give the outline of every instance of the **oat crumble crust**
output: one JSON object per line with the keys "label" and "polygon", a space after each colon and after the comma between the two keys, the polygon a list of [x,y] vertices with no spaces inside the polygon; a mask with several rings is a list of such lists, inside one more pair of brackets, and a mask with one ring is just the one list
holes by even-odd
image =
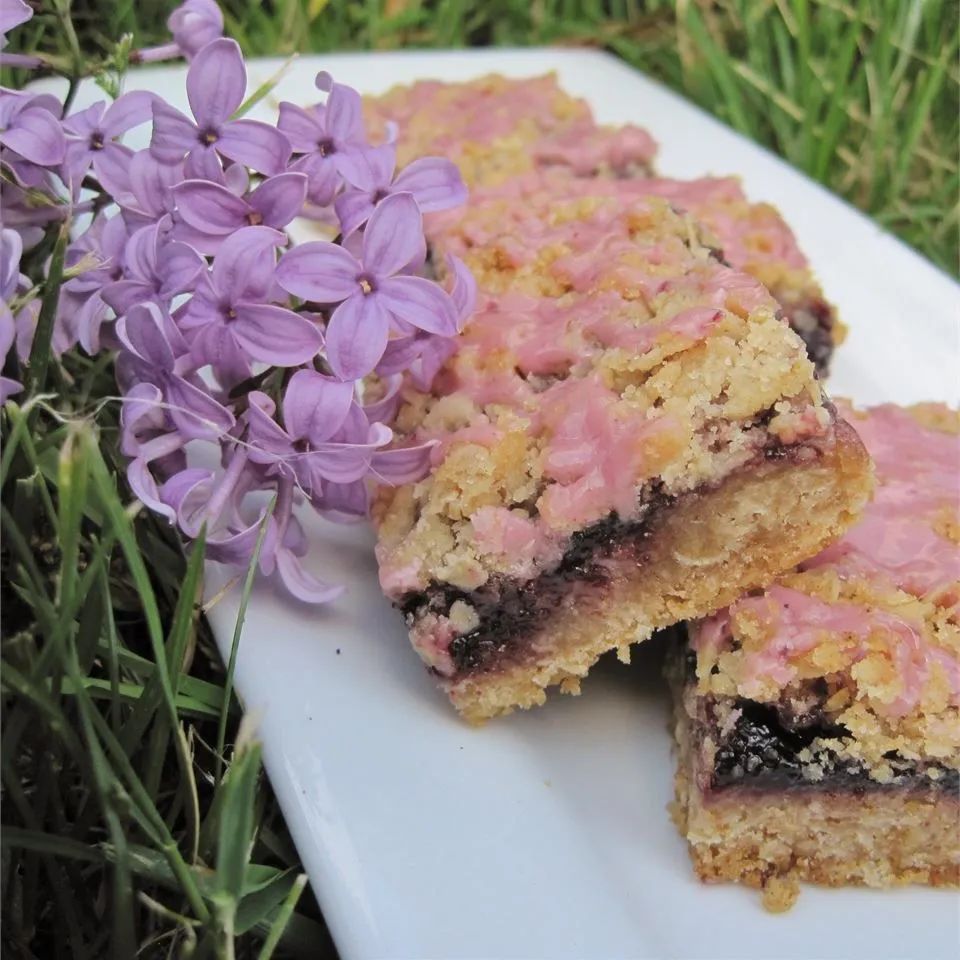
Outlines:
{"label": "oat crumble crust", "polygon": [[[753,598],[744,598],[704,623],[691,626],[691,654],[679,652],[669,671],[674,689],[679,762],[675,814],[701,878],[737,881],[757,886],[802,880],[827,884],[860,883],[875,886],[915,883],[955,886],[960,880],[960,804],[956,785],[960,771],[960,442],[960,414],[937,403],[907,408],[843,409],[877,459],[877,499],[845,537]],[[789,784],[775,764],[766,770],[761,746],[741,756],[731,775],[730,738],[752,704],[767,710],[788,739],[800,732],[803,745],[790,748]]]}
{"label": "oat crumble crust", "polygon": [[441,155],[457,163],[468,186],[493,185],[538,168],[565,166],[582,176],[648,173],[657,147],[647,132],[632,125],[613,127],[596,125],[586,101],[561,91],[553,74],[518,81],[494,74],[468,82],[454,83],[426,80],[410,85],[399,85],[379,97],[364,97],[364,121],[374,137],[391,123],[399,125],[398,163],[401,167],[422,156]]}
{"label": "oat crumble crust", "polygon": [[844,340],[845,328],[826,299],[791,231],[773,205],[748,202],[737,177],[682,181],[650,177],[657,144],[637,126],[609,127],[596,124],[586,103],[561,91],[553,74],[521,80],[492,75],[464,83],[423,82],[395,88],[380,98],[365,98],[366,119],[371,130],[380,130],[391,120],[400,126],[399,161],[401,166],[417,157],[438,154],[457,161],[475,200],[482,197],[485,190],[516,186],[519,201],[526,183],[550,180],[553,196],[608,192],[615,196],[658,195],[694,216],[704,228],[709,243],[717,247],[732,266],[756,277],[771,291],[791,325],[805,341],[821,375],[826,374],[833,349]]}
{"label": "oat crumble crust", "polygon": [[[464,256],[486,297],[429,395],[409,388],[395,426],[404,439],[439,441],[433,473],[419,484],[381,492],[375,511],[382,584],[397,603],[440,585],[466,593],[458,610],[409,609],[413,645],[444,681],[457,707],[471,720],[542,702],[544,687],[559,683],[571,693],[603,649],[626,648],[658,627],[729,602],[747,584],[761,583],[836,537],[854,518],[869,491],[869,467],[858,441],[827,405],[801,342],[777,316],[777,304],[757,281],[724,265],[702,239],[694,221],[660,198],[578,197],[567,201],[542,190],[526,199],[523,217],[509,217],[510,200],[473,205],[434,243]],[[531,581],[556,569],[573,535],[614,514],[625,522],[641,517],[652,489],[662,498],[704,497],[740,472],[748,479],[741,500],[751,508],[730,504],[738,522],[704,516],[705,506],[690,500],[673,508],[675,525],[688,516],[687,532],[660,532],[677,547],[660,567],[693,568],[683,587],[647,569],[652,596],[629,586],[639,561],[612,562],[606,600],[622,608],[603,621],[586,600],[561,620],[551,618],[551,642],[541,635],[527,645],[533,661],[465,675],[449,656],[455,638],[477,629],[469,594],[490,583]],[[766,481],[784,502],[763,503],[760,489]],[[771,449],[794,451],[791,462],[763,459]]]}

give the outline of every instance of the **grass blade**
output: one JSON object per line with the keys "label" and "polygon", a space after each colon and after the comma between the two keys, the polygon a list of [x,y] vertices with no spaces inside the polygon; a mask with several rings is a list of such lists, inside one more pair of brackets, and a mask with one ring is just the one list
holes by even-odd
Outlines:
{"label": "grass blade", "polygon": [[292,915],[298,901],[307,883],[307,878],[306,874],[300,874],[294,881],[274,919],[257,960],[270,960]]}
{"label": "grass blade", "polygon": [[218,725],[216,751],[216,767],[215,780],[219,783],[222,773],[228,711],[233,691],[233,679],[235,671],[237,655],[248,603],[259,562],[260,555],[267,530],[268,519],[272,514],[275,499],[275,495],[268,504],[263,517],[255,546],[246,572],[231,644],[230,654],[227,666],[220,720]]}

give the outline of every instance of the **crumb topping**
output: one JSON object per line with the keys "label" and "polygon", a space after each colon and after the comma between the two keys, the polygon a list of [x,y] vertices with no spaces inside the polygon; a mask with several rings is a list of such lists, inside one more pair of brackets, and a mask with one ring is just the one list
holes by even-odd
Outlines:
{"label": "crumb topping", "polygon": [[437,440],[433,474],[409,491],[383,491],[379,505],[381,581],[393,597],[433,581],[474,590],[494,574],[529,579],[557,564],[570,534],[613,513],[628,521],[643,511],[642,489],[656,481],[668,495],[717,482],[773,444],[813,442],[828,435],[833,425],[802,343],[777,316],[777,304],[758,281],[719,262],[701,238],[696,223],[660,198],[641,197],[629,202],[605,195],[562,199],[545,189],[527,196],[521,211],[509,197],[476,202],[433,238],[437,249],[461,254],[475,273],[482,294],[479,308],[428,395],[408,388],[395,426],[407,440]]}
{"label": "crumb topping", "polygon": [[799,704],[816,681],[818,705],[830,722],[844,728],[850,735],[818,744],[864,764],[879,782],[893,775],[889,757],[944,761],[960,767],[960,539],[957,535],[960,498],[960,414],[935,404],[909,409],[886,405],[861,412],[844,409],[875,461],[878,487],[862,518],[843,538],[757,596],[748,596],[691,629],[701,692],[760,701]]}
{"label": "crumb topping", "polygon": [[421,156],[443,155],[457,163],[468,185],[497,184],[526,171],[562,166],[579,176],[593,176],[600,173],[620,174],[646,171],[656,152],[656,144],[647,132],[631,124],[617,128],[597,126],[585,101],[562,92],[554,74],[521,80],[492,75],[463,83],[421,81],[409,86],[397,86],[383,96],[364,100],[365,118],[370,129],[386,129],[388,123],[398,123],[402,136],[398,146],[398,162],[402,166]]}
{"label": "crumb topping", "polygon": [[631,201],[642,196],[660,196],[701,222],[710,245],[720,250],[727,263],[761,281],[787,313],[790,324],[807,338],[824,325],[827,342],[841,342],[844,333],[788,227],[774,206],[748,201],[737,178],[708,178],[686,181],[648,177],[657,146],[646,131],[631,125],[616,127],[597,126],[586,103],[561,91],[553,74],[527,79],[511,79],[494,75],[463,83],[423,82],[396,88],[380,98],[367,98],[365,108],[369,125],[382,127],[390,121],[400,124],[399,161],[401,166],[420,156],[439,154],[456,160],[475,198],[482,200],[489,188],[500,195],[509,194],[519,202],[530,190],[547,189],[556,197],[596,196],[601,193]]}

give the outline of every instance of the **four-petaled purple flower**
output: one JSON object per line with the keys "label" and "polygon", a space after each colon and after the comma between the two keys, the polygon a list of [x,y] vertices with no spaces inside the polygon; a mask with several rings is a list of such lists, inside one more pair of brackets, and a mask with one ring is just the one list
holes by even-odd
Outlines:
{"label": "four-petaled purple flower", "polygon": [[266,394],[256,391],[250,393],[247,415],[250,460],[270,466],[285,476],[293,477],[302,491],[312,498],[321,496],[327,483],[350,484],[366,476],[376,450],[391,441],[392,431],[381,423],[370,423],[363,409],[355,400],[353,384],[337,381],[311,370],[299,370],[292,377],[283,398],[283,428],[275,422],[276,405]]}
{"label": "four-petaled purple flower", "polygon": [[167,20],[167,26],[173,37],[173,42],[159,46],[132,51],[131,61],[141,63],[165,60],[180,56],[190,60],[208,44],[222,36],[223,30],[223,15],[217,3],[212,0],[186,0],[171,12]]}
{"label": "four-petaled purple flower", "polygon": [[249,375],[251,360],[282,367],[295,366],[312,360],[323,346],[323,336],[318,326],[307,318],[275,303],[275,249],[286,241],[282,234],[263,226],[251,226],[237,231],[224,242],[214,260],[212,271],[203,274],[179,324],[189,339],[196,366],[212,363],[218,374],[233,382]]}
{"label": "four-petaled purple flower", "polygon": [[162,223],[138,229],[129,239],[124,254],[124,279],[107,284],[101,291],[102,299],[120,315],[125,313],[136,304],[149,301],[165,305],[181,294],[192,291],[205,267],[204,260],[191,246],[165,237]]}
{"label": "four-petaled purple flower", "polygon": [[90,356],[101,350],[101,326],[107,318],[109,308],[100,295],[103,287],[122,279],[124,275],[125,253],[129,236],[127,226],[120,214],[109,218],[101,213],[81,237],[67,249],[66,266],[75,270],[86,264],[88,269],[66,282],[62,289],[59,310],[71,314],[78,342]]}
{"label": "four-petaled purple flower", "polygon": [[249,396],[248,423],[249,457],[256,462],[272,466],[285,475],[295,478],[300,488],[310,496],[321,494],[326,481],[349,483],[360,479],[368,473],[373,452],[390,441],[393,433],[381,423],[370,424],[354,399],[354,385],[337,381],[310,370],[300,370],[292,377],[284,395],[282,410],[284,427],[279,426],[275,420],[276,408],[272,399],[262,392],[254,391]]}
{"label": "four-petaled purple flower", "polygon": [[118,191],[114,196],[120,207],[125,221],[132,230],[155,223],[167,215],[173,215],[176,207],[173,192],[174,187],[184,180],[184,163],[167,164],[157,161],[148,149],[136,152],[131,158],[126,171],[126,182],[118,186]]}
{"label": "four-petaled purple flower", "polygon": [[62,127],[68,136],[64,164],[64,179],[77,194],[84,177],[91,164],[101,185],[114,196],[122,192],[129,179],[128,169],[133,153],[131,149],[120,144],[117,139],[129,130],[150,120],[155,96],[145,91],[135,91],[121,96],[108,107],[103,101],[94,104],[88,108],[67,118]]}
{"label": "four-petaled purple flower", "polygon": [[225,239],[236,231],[246,226],[261,225],[280,230],[301,213],[306,198],[307,178],[304,174],[289,172],[267,179],[246,196],[238,196],[225,186],[205,180],[185,180],[174,189],[179,219],[186,229],[175,228],[175,233],[205,254],[215,254]]}
{"label": "four-petaled purple flower", "polygon": [[378,203],[390,195],[404,192],[412,194],[422,213],[444,210],[465,203],[467,192],[457,167],[449,160],[438,157],[426,157],[415,160],[394,177],[396,165],[396,147],[392,144],[385,144],[369,150],[351,153],[341,165],[341,175],[351,185],[335,200],[335,209],[343,234],[347,236],[367,221]]}
{"label": "four-petaled purple flower", "polygon": [[287,136],[294,153],[302,155],[291,165],[291,169],[305,173],[309,179],[308,198],[314,205],[325,206],[332,201],[340,185],[340,165],[349,162],[352,156],[369,148],[364,132],[361,100],[358,92],[344,85],[335,83],[326,72],[317,75],[316,84],[319,89],[328,92],[326,103],[306,109],[288,102],[280,103],[278,127]]}
{"label": "four-petaled purple flower", "polygon": [[[16,161],[22,159],[41,167],[54,167],[63,162],[66,149],[66,140],[59,119],[60,104],[50,95],[39,95],[0,89],[0,144],[15,154],[12,165],[16,173]],[[11,158],[4,157],[4,162],[10,162]]]}
{"label": "four-petaled purple flower", "polygon": [[150,149],[157,160],[175,164],[191,153],[215,153],[271,176],[283,171],[291,152],[287,138],[276,128],[258,121],[230,118],[243,101],[246,88],[246,71],[239,45],[234,41],[222,37],[206,45],[193,60],[187,75],[187,96],[195,121],[161,100],[155,101],[153,107],[154,125]]}
{"label": "four-petaled purple flower", "polygon": [[116,332],[127,353],[126,358],[135,382],[153,384],[159,391],[168,414],[180,434],[187,439],[218,439],[234,425],[234,416],[202,388],[188,381],[182,374],[187,356],[187,345],[178,334],[175,325],[155,303],[143,303],[133,307],[117,321]]}
{"label": "four-petaled purple flower", "polygon": [[323,241],[305,243],[284,254],[276,271],[277,282],[287,291],[299,297],[322,304],[340,304],[333,310],[326,332],[326,355],[334,374],[345,380],[355,380],[371,372],[383,355],[391,328],[405,334],[415,328],[448,337],[456,333],[457,311],[449,295],[436,284],[424,278],[399,275],[410,263],[422,260],[424,243],[421,214],[413,197],[406,193],[389,196],[378,205],[363,234],[360,259],[341,246]]}

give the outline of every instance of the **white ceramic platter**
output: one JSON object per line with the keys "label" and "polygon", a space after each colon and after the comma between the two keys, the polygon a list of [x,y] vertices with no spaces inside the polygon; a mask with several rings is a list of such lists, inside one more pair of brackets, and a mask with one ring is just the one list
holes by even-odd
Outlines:
{"label": "white ceramic platter", "polygon": [[[910,889],[894,892],[805,890],[793,912],[778,917],[763,913],[756,893],[735,887],[703,887],[693,877],[685,848],[668,817],[673,764],[656,649],[640,649],[631,668],[605,662],[585,681],[581,698],[554,696],[546,707],[471,730],[458,721],[409,648],[402,622],[379,592],[369,531],[308,524],[322,546],[315,551],[316,572],[349,585],[347,598],[322,611],[302,606],[261,583],[254,589],[239,653],[235,682],[246,709],[257,714],[269,776],[343,959],[362,958],[532,958],[887,958],[956,958],[960,934],[957,897],[949,892]],[[587,99],[602,122],[635,122],[650,129],[661,145],[657,169],[674,177],[738,173],[752,198],[772,201],[782,210],[852,332],[837,357],[830,389],[864,403],[958,398],[960,296],[954,282],[839,199],[670,92],[609,56],[591,51],[541,49],[303,57],[289,70],[275,97],[305,104],[315,99],[313,76],[322,67],[366,94],[421,78],[464,79],[494,71],[521,77],[556,70],[564,88]],[[185,108],[181,68],[154,68],[135,73],[127,88],[152,88]],[[228,651],[237,608],[236,591],[214,607],[210,616],[222,649]],[[258,61],[251,66],[250,89],[275,72],[280,61]],[[215,593],[228,577],[212,564],[208,591]]]}

